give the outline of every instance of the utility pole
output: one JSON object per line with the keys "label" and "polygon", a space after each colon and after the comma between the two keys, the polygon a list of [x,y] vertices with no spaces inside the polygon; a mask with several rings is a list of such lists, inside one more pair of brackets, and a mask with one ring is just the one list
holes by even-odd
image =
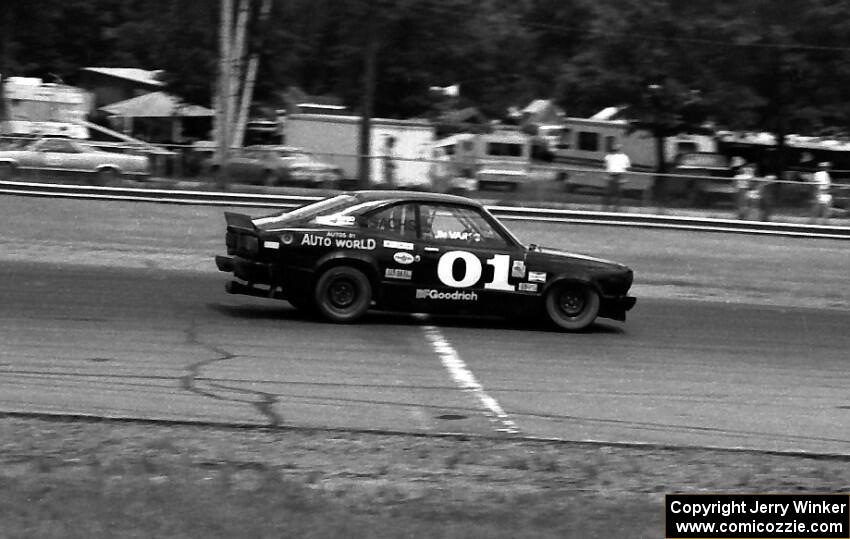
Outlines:
{"label": "utility pole", "polygon": [[216,93],[216,133],[218,170],[216,176],[216,182],[219,188],[226,188],[226,168],[229,158],[230,135],[229,116],[229,93],[231,74],[231,34],[233,15],[233,0],[220,0],[219,59],[219,75]]}
{"label": "utility pole", "polygon": [[364,52],[364,67],[363,90],[361,100],[361,116],[359,150],[359,172],[358,183],[360,188],[365,189],[369,187],[371,175],[371,160],[370,156],[371,148],[371,123],[376,82],[377,44],[376,25],[375,20],[376,16],[370,2],[370,7],[367,14],[367,41]]}
{"label": "utility pole", "polygon": [[230,148],[236,146],[237,131],[236,122],[239,106],[244,64],[243,60],[245,53],[246,31],[250,14],[251,0],[239,0],[238,12],[235,30],[230,47],[230,79],[228,89],[228,116],[229,136],[228,143]]}
{"label": "utility pole", "polygon": [[11,38],[13,31],[13,26],[12,22],[14,6],[11,2],[5,2],[0,5],[0,31],[2,35],[0,39],[0,122],[4,122],[8,119],[5,96],[5,80],[9,75],[11,52]]}

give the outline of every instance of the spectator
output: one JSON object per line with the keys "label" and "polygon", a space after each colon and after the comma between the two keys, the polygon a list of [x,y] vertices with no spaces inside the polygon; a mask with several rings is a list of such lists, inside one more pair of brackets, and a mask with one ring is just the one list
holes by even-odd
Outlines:
{"label": "spectator", "polygon": [[621,190],[622,186],[625,182],[624,175],[628,171],[631,166],[630,158],[622,150],[620,144],[614,143],[609,151],[604,157],[606,171],[608,175],[607,187],[603,203],[606,210],[612,204],[615,211],[619,209],[621,196]]}
{"label": "spectator", "polygon": [[395,136],[387,135],[384,140],[384,145],[382,153],[383,169],[383,177],[386,187],[391,189],[395,187],[396,180],[395,177],[395,171],[396,167],[394,145],[395,147]]}
{"label": "spectator", "polygon": [[736,192],[737,217],[740,219],[748,219],[755,202],[754,184],[755,174],[754,167],[750,164],[745,164],[739,168],[737,173],[734,177]]}
{"label": "spectator", "polygon": [[758,189],[759,195],[758,199],[759,217],[760,221],[770,221],[773,209],[774,201],[774,193],[778,184],[776,183],[777,177],[771,174],[764,177],[764,178],[759,184]]}
{"label": "spectator", "polygon": [[827,162],[821,162],[818,166],[818,170],[812,176],[812,180],[814,184],[814,188],[812,206],[812,223],[822,222],[826,224],[831,214],[832,208],[831,179],[830,175],[828,171],[831,167],[831,163]]}

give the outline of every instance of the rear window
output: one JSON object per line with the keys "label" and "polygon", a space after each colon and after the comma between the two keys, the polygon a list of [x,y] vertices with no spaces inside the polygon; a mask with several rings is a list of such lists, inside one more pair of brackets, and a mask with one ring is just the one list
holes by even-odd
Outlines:
{"label": "rear window", "polygon": [[318,217],[327,216],[343,212],[348,208],[356,205],[360,202],[354,195],[340,195],[332,198],[322,200],[284,213],[279,213],[259,218],[253,221],[256,226],[260,227],[271,224],[290,224],[310,221]]}

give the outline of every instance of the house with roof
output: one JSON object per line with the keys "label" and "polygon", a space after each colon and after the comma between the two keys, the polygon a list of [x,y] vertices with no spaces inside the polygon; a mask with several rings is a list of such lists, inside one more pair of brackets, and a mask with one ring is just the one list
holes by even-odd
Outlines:
{"label": "house with roof", "polygon": [[92,112],[96,111],[102,107],[164,89],[165,85],[160,79],[163,72],[159,70],[148,70],[137,68],[105,67],[83,67],[77,77],[77,85],[93,94]]}
{"label": "house with roof", "polygon": [[94,122],[107,124],[113,129],[129,136],[141,138],[150,142],[182,142],[189,138],[204,138],[211,129],[214,111],[202,106],[185,103],[178,97],[166,92],[161,70],[148,70],[137,68],[109,67],[85,67],[79,72],[78,85],[94,95],[90,116]]}

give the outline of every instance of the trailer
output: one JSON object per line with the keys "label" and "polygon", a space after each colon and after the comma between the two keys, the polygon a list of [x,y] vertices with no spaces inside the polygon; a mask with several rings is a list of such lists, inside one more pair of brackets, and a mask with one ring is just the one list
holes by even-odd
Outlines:
{"label": "trailer", "polygon": [[[426,120],[405,120],[374,118],[370,122],[370,183],[376,185],[386,184],[385,167],[387,159],[391,159],[394,166],[394,184],[400,188],[430,185],[431,147],[436,131],[432,123]],[[345,180],[355,180],[359,175],[360,130],[362,121],[361,116],[300,113],[285,116],[283,131],[286,144],[307,149],[323,161],[335,164],[342,168]],[[387,155],[387,142],[391,138],[394,142],[391,155]]]}
{"label": "trailer", "polygon": [[490,133],[466,133],[454,134],[434,142],[433,147],[434,166],[431,174],[435,182],[446,185],[449,190],[462,191],[469,191],[489,188],[502,188],[513,191],[529,179],[531,167],[531,142],[529,136],[517,131],[498,131]]}
{"label": "trailer", "polygon": [[[544,136],[548,143],[555,167],[563,166],[562,176],[569,191],[585,189],[600,191],[605,189],[607,178],[603,173],[605,155],[618,145],[629,157],[632,164],[631,171],[648,173],[657,171],[659,167],[655,139],[649,131],[632,128],[627,120],[566,117],[559,126],[547,125]],[[665,138],[664,155],[665,165],[673,164],[679,155],[696,152],[717,152],[717,143],[712,135],[681,133]],[[650,188],[651,176],[640,176],[632,177],[629,182],[629,190],[641,191]]]}
{"label": "trailer", "polygon": [[81,139],[89,139],[89,131],[83,124],[90,110],[92,98],[90,93],[80,88],[56,83],[44,83],[41,78],[27,77],[8,77],[2,84],[3,93],[2,98],[5,106],[6,118],[0,118],[0,134],[8,136],[60,136]]}

